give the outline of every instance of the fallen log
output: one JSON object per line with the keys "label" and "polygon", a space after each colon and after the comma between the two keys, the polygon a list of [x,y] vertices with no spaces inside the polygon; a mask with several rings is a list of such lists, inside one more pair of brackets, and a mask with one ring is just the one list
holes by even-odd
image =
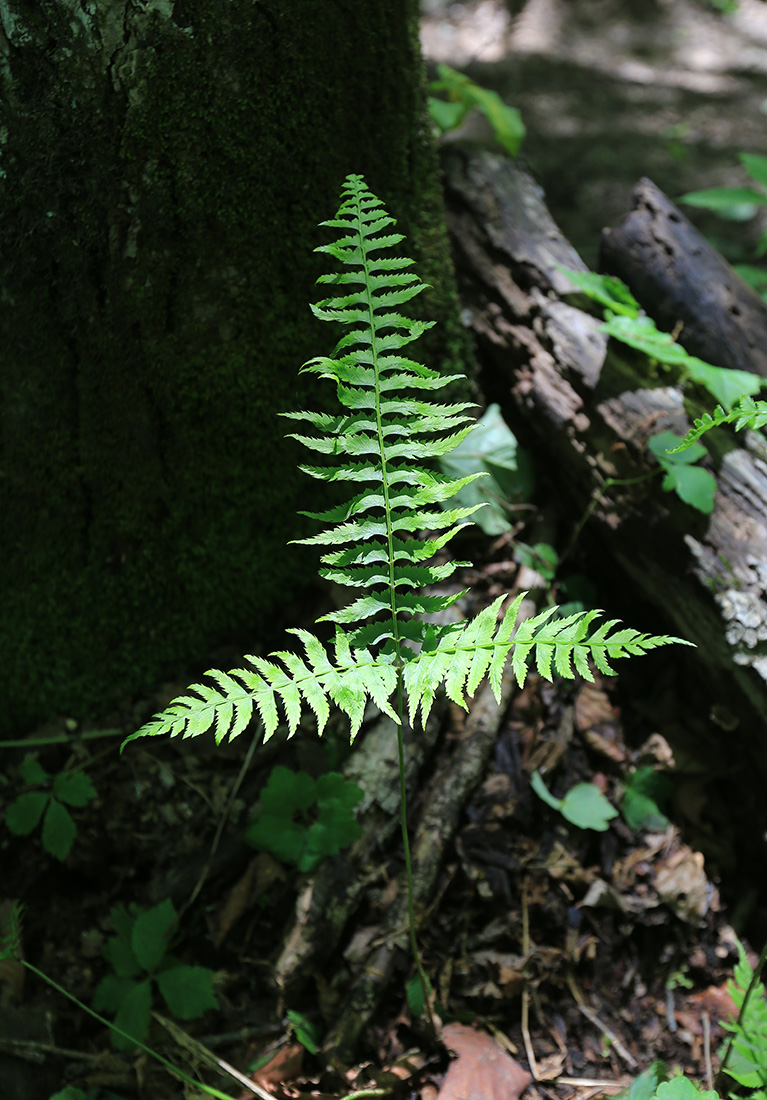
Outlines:
{"label": "fallen log", "polygon": [[678,329],[678,341],[692,354],[720,366],[745,370],[767,377],[767,308],[761,298],[732,268],[658,188],[649,179],[642,179],[634,190],[631,211],[620,225],[603,231],[599,259],[600,270],[619,276],[628,285],[639,302],[660,328],[670,331]]}
{"label": "fallen log", "polygon": [[[682,435],[689,426],[684,395],[676,385],[659,385],[647,358],[605,338],[598,319],[582,309],[567,277],[555,265],[585,271],[584,263],[554,225],[540,189],[525,170],[505,157],[473,148],[450,146],[444,152],[445,193],[465,316],[476,338],[485,394],[501,404],[506,419],[555,486],[561,513],[572,526],[589,506],[594,510],[586,527],[592,576],[609,583],[620,615],[633,603],[632,624],[656,632],[665,628],[697,644],[692,660],[679,650],[652,673],[660,680],[669,668],[680,678],[687,675],[698,709],[689,708],[701,752],[720,769],[743,764],[748,787],[733,812],[742,813],[755,845],[760,843],[766,820],[761,793],[767,780],[767,741],[762,730],[767,719],[767,441],[760,435],[711,433],[712,455],[708,463],[718,481],[714,513],[706,518],[661,489],[658,477],[634,486],[606,487],[608,479],[636,478],[656,465],[646,446],[650,436],[667,429]],[[698,329],[736,321],[726,293],[714,319],[714,297],[701,298]],[[753,308],[745,342],[767,350],[767,324],[757,330],[759,311]],[[724,715],[723,724],[739,727],[723,755],[722,732],[707,716]],[[697,255],[687,252],[683,261],[689,266]],[[728,273],[725,287],[736,285]]]}

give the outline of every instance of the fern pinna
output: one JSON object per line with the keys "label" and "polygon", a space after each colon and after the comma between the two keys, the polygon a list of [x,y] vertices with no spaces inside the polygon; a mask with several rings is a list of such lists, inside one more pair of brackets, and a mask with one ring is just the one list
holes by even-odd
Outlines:
{"label": "fern pinna", "polygon": [[473,426],[468,403],[436,404],[430,395],[460,376],[445,376],[402,354],[432,323],[406,317],[399,309],[427,288],[410,269],[413,261],[390,254],[404,237],[386,231],[396,223],[358,175],[349,175],[344,184],[337,217],[322,224],[338,232],[336,240],[317,249],[340,263],[341,271],[321,276],[318,282],[334,287],[333,295],[311,307],[316,316],[346,328],[331,355],[311,359],[302,369],[334,381],[341,411],[336,415],[306,411],[283,414],[312,433],[294,435],[317,458],[301,469],[324,482],[352,482],[357,490],[346,503],[321,513],[305,513],[325,525],[320,532],[300,541],[322,547],[320,575],[357,593],[345,607],[321,617],[335,626],[335,639],[328,647],[308,630],[294,629],[304,653],[279,651],[270,660],[248,655],[247,666],[226,673],[215,669],[134,735],[199,735],[214,726],[216,740],[241,733],[257,710],[267,739],[278,726],[282,709],[290,734],[295,733],[304,704],[313,710],[321,733],[333,702],[349,716],[352,736],[358,733],[368,699],[401,726],[406,698],[411,724],[418,713],[425,722],[439,686],[461,707],[487,675],[497,698],[508,657],[520,686],[532,660],[541,676],[592,677],[589,661],[605,674],[612,674],[609,660],[645,652],[680,639],[648,636],[608,621],[594,628],[599,612],[590,611],[559,618],[553,607],[517,625],[521,593],[498,622],[503,596],[468,622],[437,626],[419,616],[445,610],[464,594],[428,595],[423,589],[448,579],[465,562],[434,560],[478,507],[444,507],[476,475],[449,479],[428,464],[455,448]]}

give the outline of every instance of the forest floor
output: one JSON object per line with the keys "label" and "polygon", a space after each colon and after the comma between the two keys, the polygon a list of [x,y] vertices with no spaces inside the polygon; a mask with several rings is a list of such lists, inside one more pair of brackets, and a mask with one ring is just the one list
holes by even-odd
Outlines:
{"label": "forest floor", "polygon": [[[82,739],[62,721],[36,733],[27,746],[51,775],[70,768],[86,770],[98,797],[73,813],[78,828],[71,852],[63,862],[45,852],[39,831],[27,838],[3,833],[4,896],[25,903],[22,943],[24,957],[87,1006],[109,968],[103,950],[115,931],[114,906],[135,904],[145,910],[170,898],[182,919],[173,952],[185,964],[212,968],[217,1006],[199,1019],[172,1021],[155,989],[149,1044],[177,1067],[241,1100],[252,1094],[243,1085],[210,1072],[211,1059],[223,1058],[268,1095],[331,1097],[373,1088],[398,1097],[493,1100],[525,1094],[525,1100],[582,1100],[613,1095],[659,1059],[710,1086],[731,1004],[726,986],[737,958],[736,938],[716,884],[738,841],[712,822],[716,784],[685,750],[684,706],[657,668],[655,699],[621,677],[549,684],[533,676],[498,719],[486,770],[447,841],[446,857],[419,933],[426,967],[433,983],[444,1045],[434,1043],[408,1010],[406,988],[414,970],[400,929],[395,973],[352,1058],[331,1061],[310,1050],[338,1020],[351,980],[365,965],[401,888],[402,848],[396,833],[360,858],[353,847],[326,862],[332,907],[355,880],[365,886],[337,944],[314,956],[298,977],[275,982],[275,957],[307,920],[308,875],[244,844],[243,829],[277,763],[317,776],[330,769],[347,770],[376,723],[372,714],[351,754],[339,728],[321,742],[307,725],[289,743],[278,737],[250,754],[250,733],[218,749],[208,737],[178,742],[138,740],[119,757],[115,739]],[[0,963],[0,1095],[3,1100],[46,1100],[67,1084],[82,1089],[88,1100],[166,1100],[203,1095],[145,1056],[115,1051],[108,1031],[35,976]],[[481,602],[537,581],[531,569],[517,565],[511,535],[474,541],[481,563],[465,578]],[[551,793],[561,798],[577,783],[595,784],[617,810],[601,831],[578,828],[541,800],[529,787],[533,769],[544,775]],[[462,752],[467,716],[453,705],[445,709],[409,809],[416,829],[440,751]],[[187,685],[168,684],[129,714],[108,716],[108,724],[127,734]],[[640,768],[666,779],[649,791],[630,779]],[[18,792],[16,768],[10,766],[6,805]],[[70,737],[64,744],[35,745],[37,738]]]}
{"label": "forest floor", "polygon": [[[212,969],[217,1007],[196,1020],[171,1021],[155,989],[149,1044],[192,1078],[203,1078],[238,1100],[254,1093],[210,1069],[210,1059],[223,1058],[258,1086],[260,1095],[330,1097],[370,1088],[398,1097],[493,1099],[584,1100],[617,1093],[658,1059],[711,1087],[730,1003],[726,984],[738,955],[733,927],[742,928],[751,901],[744,880],[733,880],[738,841],[727,829],[727,808],[717,804],[717,776],[696,764],[688,707],[666,658],[652,654],[642,662],[655,672],[549,685],[533,677],[500,717],[486,770],[449,838],[436,890],[419,929],[425,964],[435,990],[444,1044],[434,1043],[408,1011],[406,988],[414,970],[400,929],[396,970],[352,1060],[332,1063],[311,1050],[343,1010],[343,996],[401,890],[402,849],[394,836],[360,861],[353,847],[328,861],[348,892],[350,875],[366,886],[340,941],[292,985],[276,986],[273,963],[290,929],[300,927],[312,873],[300,873],[244,843],[244,828],[275,765],[318,775],[350,765],[341,730],[321,742],[307,726],[290,743],[277,737],[251,755],[251,733],[217,749],[209,737],[180,742],[136,741],[120,757],[116,745],[199,674],[168,684],[127,712],[103,716],[100,738],[58,719],[6,754],[2,813],[20,793],[18,766],[28,752],[50,773],[86,771],[97,797],[71,812],[77,828],[70,855],[60,861],[45,851],[39,828],[26,838],[2,833],[2,921],[13,898],[25,905],[20,945],[27,960],[87,1006],[109,969],[103,950],[115,933],[114,906],[154,907],[170,898],[181,917],[174,953],[183,963]],[[736,161],[739,150],[767,153],[763,103],[767,100],[767,25],[764,4],[749,0],[729,25],[691,0],[638,4],[639,18],[614,18],[617,0],[529,0],[516,22],[493,0],[449,6],[433,1],[424,18],[424,43],[431,59],[459,66],[521,108],[530,132],[524,152],[543,184],[556,219],[587,260],[595,257],[600,229],[625,214],[634,182],[648,174],[672,196],[693,188],[745,182]],[[90,1100],[172,1100],[203,1095],[145,1056],[115,1051],[108,1031],[39,978],[7,960],[0,962],[0,1100],[46,1100],[69,1085]],[[558,798],[580,782],[593,783],[619,811],[602,831],[577,828],[530,790],[534,769]],[[467,580],[486,599],[531,583],[506,536],[472,546],[479,564]],[[440,744],[460,754],[466,716],[448,707],[409,809],[416,825]],[[637,800],[636,770],[667,777],[669,790],[655,789],[656,807]],[[240,655],[215,653],[208,662],[222,668]]]}

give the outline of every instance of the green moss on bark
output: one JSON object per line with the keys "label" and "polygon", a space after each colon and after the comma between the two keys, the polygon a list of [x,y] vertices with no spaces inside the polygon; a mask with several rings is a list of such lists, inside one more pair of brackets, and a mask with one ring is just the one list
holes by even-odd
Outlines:
{"label": "green moss on bark", "polygon": [[333,210],[345,174],[360,171],[400,217],[434,292],[425,308],[442,322],[428,350],[431,360],[462,366],[465,353],[449,271],[435,156],[424,122],[422,82],[411,0],[360,6],[351,25],[345,6],[312,2],[157,0],[143,7],[106,2],[75,18],[66,0],[3,0],[3,25],[12,33],[0,73],[7,126],[0,133],[0,333],[3,348],[1,500],[4,589],[0,657],[7,684],[1,730],[17,729],[49,715],[100,713],[225,641],[266,642],[315,573],[314,555],[284,545],[301,531],[295,514],[318,490],[294,469],[296,457],[276,413],[308,401],[297,369],[308,357],[330,349],[307,307],[321,265],[311,251],[321,238],[315,224]]}

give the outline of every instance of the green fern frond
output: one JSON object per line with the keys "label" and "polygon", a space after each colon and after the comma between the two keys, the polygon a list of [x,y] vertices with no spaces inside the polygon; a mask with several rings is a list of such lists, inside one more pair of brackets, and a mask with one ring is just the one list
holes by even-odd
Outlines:
{"label": "green fern frond", "polygon": [[735,406],[728,412],[718,405],[712,414],[706,413],[694,421],[693,427],[676,447],[668,453],[677,453],[686,449],[708,431],[725,424],[734,424],[736,432],[748,427],[755,430],[767,426],[767,401],[756,401],[748,395],[743,395]]}
{"label": "green fern frond", "polygon": [[580,675],[592,680],[591,664],[606,674],[613,674],[609,661],[680,641],[666,636],[653,638],[609,621],[594,627],[599,612],[591,611],[559,618],[555,607],[519,623],[521,593],[498,622],[503,596],[467,623],[436,626],[421,618],[447,610],[464,593],[428,594],[423,590],[443,582],[468,563],[437,558],[479,506],[446,507],[453,496],[481,474],[450,479],[429,465],[458,445],[472,428],[468,402],[434,403],[427,396],[454,380],[400,353],[432,325],[407,316],[403,308],[427,288],[410,269],[412,260],[379,254],[401,242],[401,235],[385,232],[395,224],[360,176],[348,176],[337,216],[323,225],[340,232],[337,240],[316,250],[337,259],[343,270],[320,277],[319,283],[339,290],[312,307],[317,318],[338,323],[345,329],[332,355],[313,358],[301,369],[334,382],[341,414],[302,411],[283,414],[303,429],[293,436],[319,459],[300,468],[317,480],[355,486],[349,499],[321,512],[305,512],[325,527],[299,542],[322,547],[320,575],[351,591],[348,604],[318,619],[335,624],[335,641],[329,648],[308,631],[295,629],[304,653],[280,651],[266,659],[248,655],[245,666],[226,673],[214,669],[134,735],[195,736],[212,729],[217,741],[238,735],[257,714],[269,738],[283,720],[292,736],[307,706],[323,732],[332,703],[348,716],[354,737],[370,700],[400,725],[391,698],[404,692],[412,722],[418,713],[425,723],[438,689],[444,684],[448,697],[463,706],[486,676],[499,699],[503,672],[509,658],[520,685],[532,664],[543,677]]}
{"label": "green fern frond", "polygon": [[438,639],[427,637],[421,654],[404,666],[404,681],[411,724],[420,710],[422,723],[426,721],[437,689],[444,683],[447,696],[461,707],[466,707],[464,693],[471,697],[486,675],[499,703],[503,672],[510,655],[515,678],[522,687],[532,663],[543,678],[551,681],[555,675],[572,680],[576,673],[590,682],[595,681],[589,662],[605,675],[616,675],[608,660],[641,655],[659,646],[690,643],[671,636],[650,636],[629,628],[616,629],[618,620],[607,620],[592,632],[590,628],[601,612],[594,609],[555,619],[559,609],[550,607],[517,625],[520,608],[525,595],[523,591],[511,604],[496,629],[498,613],[506,597],[502,595],[469,622],[453,626]]}

